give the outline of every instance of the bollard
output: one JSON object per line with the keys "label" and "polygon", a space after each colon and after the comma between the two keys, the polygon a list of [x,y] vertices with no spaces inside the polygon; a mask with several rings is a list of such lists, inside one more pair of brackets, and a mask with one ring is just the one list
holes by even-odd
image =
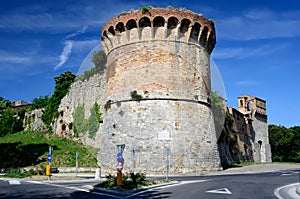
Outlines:
{"label": "bollard", "polygon": [[49,176],[50,176],[50,165],[46,165],[46,175]]}
{"label": "bollard", "polygon": [[123,185],[122,176],[122,172],[117,172],[117,184],[118,186]]}

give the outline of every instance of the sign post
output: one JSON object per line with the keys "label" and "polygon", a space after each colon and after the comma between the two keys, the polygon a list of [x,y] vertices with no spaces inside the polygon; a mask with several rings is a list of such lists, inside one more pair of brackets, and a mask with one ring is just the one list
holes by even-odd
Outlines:
{"label": "sign post", "polygon": [[135,149],[132,149],[132,173],[134,173],[135,163]]}
{"label": "sign post", "polygon": [[168,181],[169,166],[169,158],[168,157],[170,153],[170,149],[168,148],[167,147],[165,153],[166,151],[166,158],[167,156],[166,161],[166,181]]}
{"label": "sign post", "polygon": [[77,151],[76,154],[76,178],[78,174],[78,157],[79,153]]}
{"label": "sign post", "polygon": [[53,147],[50,146],[49,149],[49,153],[47,157],[48,163],[48,165],[46,165],[46,174],[48,177],[48,181],[52,180],[51,179],[51,167],[52,155]]}
{"label": "sign post", "polygon": [[117,185],[119,186],[123,184],[122,179],[122,173],[124,161],[123,154],[122,156],[125,146],[125,144],[121,144],[123,145],[117,145],[118,151],[118,152],[116,156],[117,164],[116,163],[117,171]]}

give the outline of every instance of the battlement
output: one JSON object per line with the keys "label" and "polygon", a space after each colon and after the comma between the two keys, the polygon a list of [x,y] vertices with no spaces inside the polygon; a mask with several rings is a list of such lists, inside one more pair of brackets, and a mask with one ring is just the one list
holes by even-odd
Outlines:
{"label": "battlement", "polygon": [[102,28],[102,46],[107,55],[111,50],[120,46],[136,42],[140,42],[154,40],[162,40],[186,42],[194,43],[203,47],[209,54],[213,51],[216,41],[214,22],[205,18],[202,16],[185,9],[167,8],[152,8],[145,12],[141,10],[121,14],[110,19]]}

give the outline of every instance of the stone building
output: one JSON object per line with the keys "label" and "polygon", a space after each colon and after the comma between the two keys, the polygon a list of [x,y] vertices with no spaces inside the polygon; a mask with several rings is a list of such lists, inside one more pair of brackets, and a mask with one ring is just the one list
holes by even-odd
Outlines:
{"label": "stone building", "polygon": [[239,111],[243,114],[248,128],[247,129],[249,133],[252,137],[253,145],[253,157],[255,162],[260,162],[264,163],[267,162],[271,162],[271,148],[269,143],[268,128],[266,108],[266,101],[256,97],[247,95],[244,95],[237,98],[239,103],[238,107]]}
{"label": "stone building", "polygon": [[[116,16],[106,22],[102,29],[102,45],[107,57],[107,73],[106,108],[101,138],[100,152],[98,158],[103,169],[114,170],[116,150],[116,145],[125,143],[127,151],[138,151],[138,167],[134,170],[162,173],[165,169],[166,150],[169,154],[171,173],[193,173],[211,170],[217,170],[221,169],[217,145],[217,141],[211,105],[208,99],[211,91],[210,80],[210,54],[213,50],[216,42],[214,23],[200,15],[184,9],[166,8],[153,8],[146,12],[134,11]],[[124,153],[125,160],[133,159],[131,153]],[[128,163],[124,165],[127,172],[131,167]]]}
{"label": "stone building", "polygon": [[[253,96],[245,95],[238,97],[238,109],[226,106],[224,101],[224,106],[232,124],[225,124],[225,131],[221,134],[215,130],[223,126],[216,127],[222,123],[215,123],[214,116],[220,118],[214,113],[211,101],[210,55],[216,43],[214,23],[200,15],[184,9],[166,8],[154,8],[147,11],[134,11],[118,15],[107,21],[102,30],[102,44],[107,57],[107,70],[102,74],[97,74],[89,79],[83,81],[79,80],[73,83],[68,94],[62,99],[58,110],[59,114],[53,123],[54,133],[62,136],[81,141],[89,147],[100,148],[98,155],[98,162],[103,170],[115,172],[117,145],[126,144],[123,155],[125,160],[124,170],[151,173],[165,173],[167,156],[169,161],[169,173],[197,173],[205,171],[218,170],[223,166],[238,162],[250,161],[261,162],[271,162],[271,155],[268,137],[268,129],[266,109],[266,101]],[[91,116],[91,109],[95,103],[100,104],[103,120],[95,136],[89,136],[89,131],[84,129],[75,136],[75,128],[79,129],[74,117],[83,108],[83,113],[82,123]]]}
{"label": "stone building", "polygon": [[243,95],[238,97],[238,109],[231,107],[226,107],[227,118],[221,136],[218,140],[218,145],[220,156],[221,162],[224,169],[232,164],[244,162],[260,162],[258,163],[272,162],[271,154],[271,150],[269,142],[268,133],[268,127],[266,109],[266,101],[253,96],[247,95]]}

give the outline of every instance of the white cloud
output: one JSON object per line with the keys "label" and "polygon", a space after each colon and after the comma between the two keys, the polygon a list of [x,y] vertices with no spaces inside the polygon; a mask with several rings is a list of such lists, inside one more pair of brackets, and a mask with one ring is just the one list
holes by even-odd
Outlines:
{"label": "white cloud", "polygon": [[[75,30],[79,30],[74,33],[69,34],[69,38],[85,32],[87,27],[99,27],[103,24],[111,17],[117,14],[124,9],[124,10],[129,11],[132,7],[133,4],[127,3],[122,3],[118,2],[118,10],[115,6],[116,4],[111,1],[102,1],[97,1],[93,3],[93,5],[85,1],[63,6],[58,5],[56,6],[61,8],[59,10],[54,8],[55,12],[51,12],[43,6],[38,6],[38,7],[34,4],[28,4],[18,8],[13,9],[9,14],[3,15],[0,14],[0,30],[9,30],[18,31],[22,30],[39,32],[56,33],[62,33],[71,32]],[[53,6],[53,3],[49,3],[49,5]],[[106,10],[101,12],[100,10]],[[47,2],[44,4],[48,4]]]}
{"label": "white cloud", "polygon": [[218,48],[214,51],[213,52],[212,57],[215,59],[228,59],[232,58],[239,59],[243,59],[253,57],[260,57],[273,54],[286,48],[290,45],[288,44],[278,44],[274,45],[264,45],[256,47],[246,47],[226,48]]}
{"label": "white cloud", "polygon": [[90,40],[79,40],[74,42],[73,49],[74,51],[79,52],[86,51],[86,49],[92,49],[96,46],[100,44],[100,40],[92,39]]}
{"label": "white cloud", "polygon": [[259,85],[259,82],[252,80],[241,80],[243,81],[239,81],[235,82],[236,85],[241,86],[252,86]]}
{"label": "white cloud", "polygon": [[54,70],[56,70],[62,66],[67,62],[72,51],[72,46],[73,48],[74,41],[68,40],[66,40],[65,43],[65,45],[61,54],[59,57],[60,62],[54,67]]}
{"label": "white cloud", "polygon": [[71,38],[77,36],[81,34],[84,34],[85,33],[87,28],[89,27],[87,26],[85,26],[75,32],[66,36],[66,38]]}
{"label": "white cloud", "polygon": [[262,39],[279,38],[283,38],[300,37],[300,28],[299,30],[300,22],[300,15],[296,15],[295,13],[299,13],[299,11],[296,11],[288,13],[273,12],[266,10],[250,10],[241,16],[237,16],[228,18],[216,19],[216,26],[219,38],[229,40],[245,40]]}
{"label": "white cloud", "polygon": [[20,64],[31,61],[31,57],[15,55],[8,55],[4,56],[1,56],[0,58],[0,62],[3,62],[13,64]]}

